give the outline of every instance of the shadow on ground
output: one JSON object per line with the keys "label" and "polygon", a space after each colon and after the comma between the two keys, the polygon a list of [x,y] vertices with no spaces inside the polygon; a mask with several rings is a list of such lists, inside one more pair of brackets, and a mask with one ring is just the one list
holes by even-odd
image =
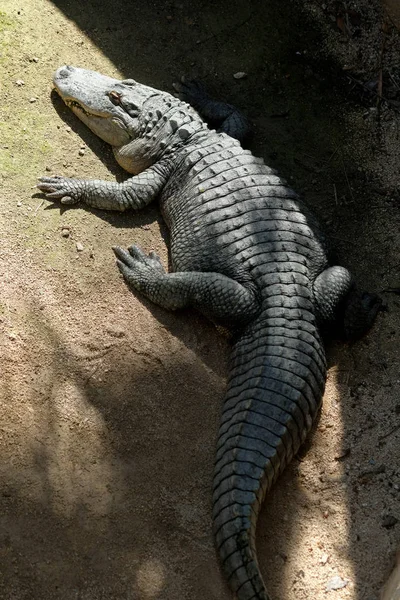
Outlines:
{"label": "shadow on ground", "polygon": [[[148,307],[170,334],[184,345],[164,349],[162,361],[148,339],[136,341],[109,328],[113,313],[97,324],[96,348],[74,349],[38,310],[38,298],[27,295],[26,310],[50,349],[47,373],[42,380],[42,363],[31,356],[32,388],[43,401],[38,413],[13,448],[18,458],[4,457],[1,465],[2,511],[3,598],[75,598],[91,600],[95,598],[229,598],[212,548],[210,494],[214,450],[227,349],[225,340],[210,348],[214,334],[200,317],[183,316],[183,325],[159,309]],[[335,78],[337,66],[317,63],[312,56],[319,37],[294,2],[204,2],[200,3],[93,1],[59,0],[53,3],[84,32],[124,75],[167,90],[182,72],[201,77],[219,97],[235,103],[253,119],[255,133],[252,149],[291,181],[330,229],[342,264],[350,266],[365,288],[381,289],[382,261],[389,270],[396,266],[386,239],[387,223],[395,220],[395,208],[383,199],[366,200],[370,175],[345,150],[346,125],[339,119],[336,107],[345,100]],[[357,447],[363,435],[368,435],[371,417],[379,428],[379,413],[357,403],[366,396],[384,402],[382,410],[388,416],[394,405],[393,389],[381,394],[386,372],[396,368],[389,363],[397,350],[381,342],[398,323],[392,314],[380,316],[373,333],[355,348],[335,346],[331,354],[330,390],[322,430],[313,435],[320,455],[312,448],[288,469],[267,501],[258,526],[260,564],[276,600],[292,597],[304,598],[330,542],[337,514],[348,525],[336,565],[320,578],[322,586],[348,562],[352,563],[352,597],[362,600],[376,597],[382,575],[371,572],[377,538],[387,533],[366,505],[368,527],[362,524],[363,511],[353,516],[358,498],[368,496],[372,487],[390,485],[371,476],[360,485],[357,463],[366,457]],[[118,179],[123,177],[106,149],[55,101],[58,112],[84,139]],[[144,215],[102,215],[116,228],[146,226],[156,213],[151,209]],[[307,527],[316,531],[308,559],[302,547],[303,563],[293,568],[293,557]],[[15,402],[19,389],[7,375],[3,378],[4,407]],[[374,462],[383,446],[390,453],[391,436],[370,451]],[[21,416],[27,422],[31,398],[28,394]],[[232,75],[245,70],[248,78],[236,81]],[[320,502],[320,488],[331,490]],[[389,556],[379,558],[381,566],[390,563]],[[326,458],[336,448],[337,461]],[[189,331],[192,317],[198,333]],[[367,549],[371,559],[362,560]],[[399,307],[389,298],[391,309]],[[25,472],[19,465],[31,465]]]}

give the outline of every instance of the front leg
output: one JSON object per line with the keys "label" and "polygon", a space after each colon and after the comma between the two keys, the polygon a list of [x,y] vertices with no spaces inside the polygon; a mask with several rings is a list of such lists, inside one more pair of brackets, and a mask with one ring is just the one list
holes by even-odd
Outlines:
{"label": "front leg", "polygon": [[53,177],[41,177],[37,186],[49,199],[60,199],[63,204],[75,204],[81,201],[92,207],[99,209],[123,211],[130,209],[139,210],[148,204],[157,196],[168,179],[168,175],[154,166],[133,177],[122,183],[99,180],[82,180],[57,176]]}
{"label": "front leg", "polygon": [[228,326],[245,323],[259,313],[259,302],[255,290],[244,286],[234,280],[219,273],[207,272],[185,272],[167,273],[160,263],[159,257],[152,252],[147,256],[136,246],[131,246],[127,251],[119,247],[113,248],[117,258],[117,265],[129,285],[135,290],[140,292],[153,302],[166,309],[173,310],[190,306],[196,308],[215,322]]}

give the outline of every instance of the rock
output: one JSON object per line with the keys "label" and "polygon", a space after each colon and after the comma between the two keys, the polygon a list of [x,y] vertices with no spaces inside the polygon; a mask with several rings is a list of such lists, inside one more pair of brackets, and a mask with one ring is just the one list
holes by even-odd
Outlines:
{"label": "rock", "polygon": [[79,156],[83,156],[85,155],[85,151],[82,147],[79,151]]}
{"label": "rock", "polygon": [[344,448],[334,456],[334,460],[338,461],[342,461],[342,460],[350,455],[351,451],[350,447],[346,447]]}
{"label": "rock", "polygon": [[324,565],[328,562],[329,558],[329,555],[327,554],[323,554],[321,558],[320,559],[320,564]]}
{"label": "rock", "polygon": [[82,252],[84,249],[84,247],[82,243],[78,242],[76,244],[76,248],[77,252]]}
{"label": "rock", "polygon": [[392,515],[387,515],[382,518],[382,525],[383,527],[388,529],[393,527],[398,523],[398,519]]}
{"label": "rock", "polygon": [[326,590],[328,592],[341,589],[347,586],[348,582],[348,581],[343,579],[339,576],[335,576],[327,583]]}
{"label": "rock", "polygon": [[233,77],[238,80],[243,79],[247,77],[247,73],[243,72],[238,72],[234,74],[233,73]]}
{"label": "rock", "polygon": [[25,83],[23,80],[16,80],[15,83],[18,87],[20,87],[26,84]]}
{"label": "rock", "polygon": [[61,233],[62,237],[67,238],[69,237],[70,233],[69,229],[65,228],[64,227],[61,231]]}
{"label": "rock", "polygon": [[35,97],[31,97],[29,100],[30,103],[33,103],[37,101],[37,98]]}

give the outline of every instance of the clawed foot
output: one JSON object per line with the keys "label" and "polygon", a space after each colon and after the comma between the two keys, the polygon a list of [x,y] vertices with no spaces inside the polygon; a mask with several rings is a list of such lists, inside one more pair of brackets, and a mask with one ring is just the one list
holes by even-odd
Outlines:
{"label": "clawed foot", "polygon": [[55,176],[51,177],[41,177],[36,187],[45,194],[48,199],[60,199],[62,204],[76,204],[80,200],[82,192],[82,183],[80,180],[59,176]]}
{"label": "clawed foot", "polygon": [[117,258],[117,266],[127,282],[135,289],[143,291],[148,285],[160,279],[166,272],[161,263],[160,257],[155,252],[150,252],[147,256],[138,246],[132,245],[127,251],[117,246],[112,248]]}
{"label": "clawed foot", "polygon": [[180,99],[188,103],[195,108],[200,106],[204,104],[208,99],[209,101],[209,96],[204,85],[196,80],[186,80],[183,76],[181,81],[177,83],[173,83],[173,86],[178,95]]}

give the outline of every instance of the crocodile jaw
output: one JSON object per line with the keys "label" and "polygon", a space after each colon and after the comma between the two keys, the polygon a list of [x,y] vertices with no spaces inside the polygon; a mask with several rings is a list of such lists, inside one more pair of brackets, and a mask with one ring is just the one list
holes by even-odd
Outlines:
{"label": "crocodile jaw", "polygon": [[78,117],[87,126],[99,137],[114,147],[121,147],[132,141],[132,120],[122,108],[114,105],[110,98],[110,92],[121,86],[121,81],[87,70],[70,66],[62,66],[56,72],[53,79],[54,87],[65,103]]}

